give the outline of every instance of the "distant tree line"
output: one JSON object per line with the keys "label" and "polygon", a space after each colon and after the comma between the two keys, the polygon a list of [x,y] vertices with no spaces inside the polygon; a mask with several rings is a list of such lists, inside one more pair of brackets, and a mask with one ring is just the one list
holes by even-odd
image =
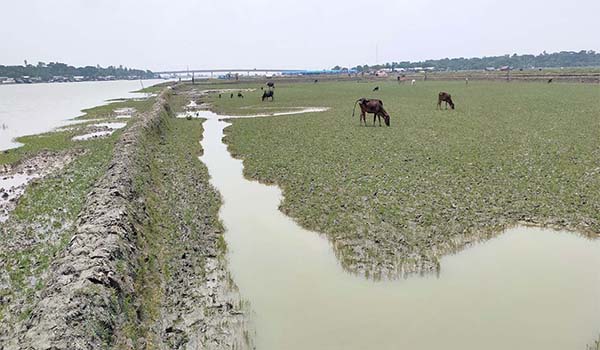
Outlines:
{"label": "distant tree line", "polygon": [[[374,66],[360,65],[353,68],[360,72],[381,69],[396,69],[401,68],[408,69],[422,67],[432,67],[436,70],[481,70],[491,67],[497,68],[507,66],[513,69],[548,68],[565,67],[600,67],[600,53],[590,50],[583,50],[578,52],[568,51],[563,51],[549,54],[545,52],[538,55],[509,55],[475,58],[448,58],[415,62],[404,61],[400,62],[392,62]],[[332,69],[343,69],[339,65]]]}
{"label": "distant tree line", "polygon": [[148,70],[133,69],[121,66],[117,67],[111,66],[104,68],[98,65],[94,66],[76,67],[68,65],[64,63],[54,62],[46,63],[38,61],[37,65],[27,64],[20,66],[6,66],[0,65],[0,77],[4,77],[18,79],[27,76],[33,78],[40,79],[44,81],[49,81],[56,77],[72,78],[75,77],[83,77],[87,80],[110,76],[116,79],[125,79],[133,77],[144,78],[150,78],[154,77],[154,73]]}

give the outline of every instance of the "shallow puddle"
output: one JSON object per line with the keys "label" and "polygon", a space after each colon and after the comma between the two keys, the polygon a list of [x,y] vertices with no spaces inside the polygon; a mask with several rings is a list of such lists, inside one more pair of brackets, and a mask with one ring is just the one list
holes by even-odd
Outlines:
{"label": "shallow puddle", "polygon": [[349,273],[342,269],[328,241],[317,233],[304,230],[277,209],[282,197],[280,188],[246,180],[242,174],[242,162],[231,157],[222,140],[224,128],[228,125],[213,113],[201,111],[199,116],[205,118],[202,161],[207,165],[213,184],[222,195],[224,203],[219,214],[226,228],[225,238],[228,245],[229,267],[243,297],[249,301],[254,312],[257,349],[503,349],[542,349],[546,350],[583,349],[597,337],[600,329],[600,243],[571,233],[522,227],[511,229],[496,238],[441,259],[441,274],[390,281],[374,282]]}
{"label": "shallow puddle", "polygon": [[98,123],[89,126],[92,127],[103,128],[107,128],[110,130],[104,130],[85,134],[72,137],[72,141],[83,141],[95,138],[103,137],[111,135],[115,130],[123,128],[127,125],[126,123],[114,122],[107,122],[103,123]]}
{"label": "shallow puddle", "polygon": [[114,122],[107,122],[103,123],[99,123],[91,125],[93,126],[100,127],[105,127],[111,129],[120,129],[126,126],[127,125],[126,123]]}
{"label": "shallow puddle", "polygon": [[17,173],[18,174],[6,175],[0,175],[0,224],[8,220],[10,209],[14,208],[14,203],[10,202],[16,201],[24,192],[27,184],[32,180],[41,176],[39,174],[35,174]]}
{"label": "shallow puddle", "polygon": [[74,141],[83,141],[96,138],[103,137],[111,135],[114,131],[115,130],[105,130],[107,131],[102,131],[94,132],[86,134],[75,136],[71,139]]}

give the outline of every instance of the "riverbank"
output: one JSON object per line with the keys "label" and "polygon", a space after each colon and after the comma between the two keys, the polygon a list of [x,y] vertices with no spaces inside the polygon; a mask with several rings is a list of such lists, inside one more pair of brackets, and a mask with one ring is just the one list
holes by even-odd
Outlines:
{"label": "riverbank", "polygon": [[[97,82],[50,84],[0,86],[0,98],[3,102],[3,107],[0,111],[0,151],[15,149],[23,144],[14,139],[49,132],[57,128],[65,128],[74,123],[70,118],[83,115],[81,110],[90,109],[122,98],[131,99],[146,99],[148,95],[140,92],[136,93],[131,91],[139,90],[141,86],[139,81],[111,81],[107,82]],[[145,82],[151,84],[161,82],[156,80]]]}
{"label": "riverbank", "polygon": [[[68,152],[72,149],[81,150],[81,154],[67,166],[31,183],[2,227],[3,238],[8,242],[0,251],[2,269],[0,339],[5,349],[37,348],[99,347],[128,348],[133,347],[178,348],[211,344],[212,348],[243,348],[251,342],[252,335],[245,323],[244,303],[239,299],[224,267],[221,228],[216,215],[220,199],[208,183],[206,171],[196,157],[202,152],[197,142],[202,130],[199,122],[170,120],[169,91],[165,90],[159,98],[146,101],[123,101],[89,110],[83,119],[93,120],[83,126],[23,139],[25,146],[1,155],[0,161],[11,166],[35,157],[43,148],[50,152]],[[106,113],[127,126],[104,137],[78,142],[72,140]],[[112,112],[126,109],[136,111],[127,118],[120,118]],[[191,171],[168,176],[173,170],[183,168]],[[189,135],[184,138],[175,137],[181,134]]]}

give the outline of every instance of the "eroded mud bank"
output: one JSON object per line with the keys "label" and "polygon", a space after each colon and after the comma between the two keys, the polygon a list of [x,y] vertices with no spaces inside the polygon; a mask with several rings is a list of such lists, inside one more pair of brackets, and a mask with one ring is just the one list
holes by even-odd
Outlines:
{"label": "eroded mud bank", "polygon": [[[39,284],[41,289],[22,305],[28,310],[17,318],[3,317],[1,340],[3,349],[91,349],[108,347],[129,348],[144,348],[148,346],[164,349],[196,347],[222,349],[251,347],[251,333],[245,325],[245,310],[225,267],[223,242],[216,213],[220,200],[201,173],[207,173],[197,158],[201,151],[195,137],[192,144],[173,146],[179,142],[172,133],[169,91],[164,91],[157,99],[151,110],[137,115],[134,122],[124,131],[116,145],[109,166],[88,195],[85,206],[73,228],[73,234],[65,248],[58,252]],[[162,177],[183,164],[190,170],[179,177]],[[197,147],[195,157],[186,147]],[[199,123],[195,131],[202,130]],[[178,161],[167,165],[168,160]]]}

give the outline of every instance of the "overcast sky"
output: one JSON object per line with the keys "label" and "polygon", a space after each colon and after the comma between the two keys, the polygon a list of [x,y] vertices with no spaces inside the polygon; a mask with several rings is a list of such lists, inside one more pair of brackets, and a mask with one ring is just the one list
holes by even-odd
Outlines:
{"label": "overcast sky", "polygon": [[600,50],[600,0],[505,0],[501,1],[455,0],[440,1],[424,0],[251,0],[25,0],[21,1],[1,0],[0,33],[0,64],[22,64],[25,58],[31,63],[57,61],[78,65],[119,65],[156,70],[199,68],[329,68],[335,65],[349,66],[431,58],[489,56],[510,53],[537,53],[567,50]]}

